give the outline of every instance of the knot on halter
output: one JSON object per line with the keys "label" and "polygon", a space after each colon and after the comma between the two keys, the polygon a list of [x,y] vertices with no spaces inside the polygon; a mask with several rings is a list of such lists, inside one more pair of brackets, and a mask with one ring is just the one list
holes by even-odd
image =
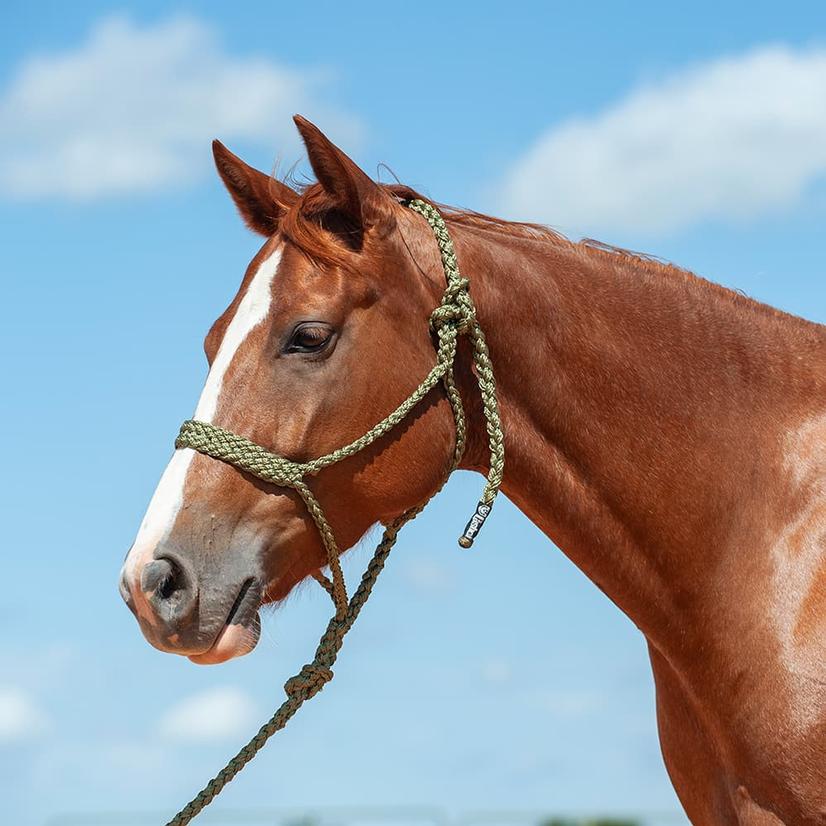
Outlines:
{"label": "knot on halter", "polygon": [[442,303],[430,315],[430,326],[437,334],[441,328],[450,325],[460,334],[468,333],[476,323],[475,309],[469,297],[470,282],[467,278],[461,277],[450,283],[443,293]]}
{"label": "knot on halter", "polygon": [[333,677],[332,669],[322,665],[311,663],[303,666],[298,674],[287,680],[284,686],[285,693],[291,698],[303,701],[310,698],[319,692]]}

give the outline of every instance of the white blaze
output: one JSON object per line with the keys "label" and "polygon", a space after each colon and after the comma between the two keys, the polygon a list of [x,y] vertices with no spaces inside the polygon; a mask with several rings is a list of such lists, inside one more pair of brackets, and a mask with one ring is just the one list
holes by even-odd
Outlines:
{"label": "white blaze", "polygon": [[[239,348],[251,331],[267,317],[272,297],[271,286],[281,258],[281,249],[279,246],[263,261],[249,285],[226,331],[217,355],[209,372],[193,418],[210,423],[217,409],[225,374]],[[154,494],[125,563],[125,571],[130,584],[141,564],[150,559],[155,547],[163,540],[172,527],[182,503],[187,473],[195,452],[187,447],[176,451],[164,472]]]}

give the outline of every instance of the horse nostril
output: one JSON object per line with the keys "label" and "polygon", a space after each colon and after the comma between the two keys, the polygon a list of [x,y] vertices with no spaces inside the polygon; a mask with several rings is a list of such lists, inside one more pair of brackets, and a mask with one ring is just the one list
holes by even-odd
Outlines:
{"label": "horse nostril", "polygon": [[141,587],[144,593],[151,594],[160,601],[168,601],[179,592],[187,589],[186,578],[182,570],[169,559],[161,558],[150,562],[145,565],[141,574]]}
{"label": "horse nostril", "polygon": [[188,572],[185,566],[173,558],[161,557],[148,562],[143,568],[140,579],[141,588],[157,617],[163,624],[176,633],[176,628],[191,616],[198,603],[198,591],[195,580]]}

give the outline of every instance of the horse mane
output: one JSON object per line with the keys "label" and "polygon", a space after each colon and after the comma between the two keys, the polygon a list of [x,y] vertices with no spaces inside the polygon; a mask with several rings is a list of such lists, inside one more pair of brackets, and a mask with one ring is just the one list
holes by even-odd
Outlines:
{"label": "horse mane", "polygon": [[[343,264],[352,250],[360,247],[360,231],[340,213],[333,199],[318,182],[299,182],[291,179],[284,182],[299,194],[297,200],[288,204],[276,200],[283,213],[279,227],[281,232],[309,257],[320,264],[329,265]],[[623,262],[636,264],[650,271],[688,274],[687,271],[657,257],[587,238],[575,242],[550,226],[538,223],[508,220],[468,209],[433,202],[443,215],[447,223],[496,234],[509,238],[566,246],[576,252],[606,256],[615,263]],[[393,203],[414,199],[431,200],[405,184],[379,184],[381,192]]]}

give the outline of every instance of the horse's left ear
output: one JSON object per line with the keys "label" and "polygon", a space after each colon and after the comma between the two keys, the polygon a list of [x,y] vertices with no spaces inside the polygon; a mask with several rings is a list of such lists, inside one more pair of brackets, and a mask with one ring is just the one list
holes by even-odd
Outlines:
{"label": "horse's left ear", "polygon": [[363,230],[376,229],[381,233],[389,231],[394,225],[391,199],[359,166],[334,144],[313,124],[301,116],[296,114],[294,121],[305,144],[311,166],[320,184],[333,199],[339,209]]}

